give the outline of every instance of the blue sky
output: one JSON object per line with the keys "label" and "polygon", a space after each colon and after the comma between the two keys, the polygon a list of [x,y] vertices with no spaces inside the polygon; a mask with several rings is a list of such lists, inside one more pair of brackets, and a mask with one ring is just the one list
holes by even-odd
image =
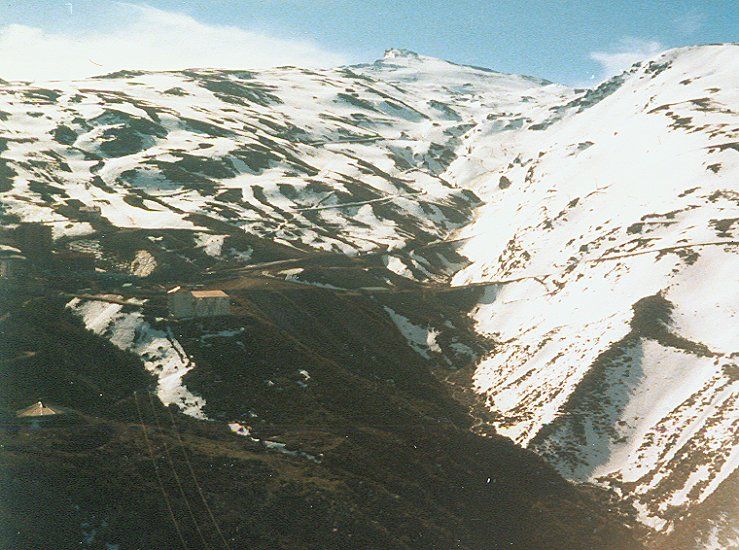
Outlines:
{"label": "blue sky", "polygon": [[109,68],[178,68],[189,66],[263,67],[278,64],[302,64],[319,66],[375,60],[388,47],[404,47],[420,53],[507,72],[529,74],[568,84],[583,84],[598,81],[638,59],[667,48],[692,44],[736,41],[739,5],[736,0],[693,1],[673,0],[529,0],[393,0],[155,0],[127,3],[102,0],[0,0],[0,78],[57,78],[90,74]]}

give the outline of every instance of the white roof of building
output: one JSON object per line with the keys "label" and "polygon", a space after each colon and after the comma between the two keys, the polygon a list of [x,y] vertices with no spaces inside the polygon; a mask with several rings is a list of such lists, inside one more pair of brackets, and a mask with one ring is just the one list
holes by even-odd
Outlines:
{"label": "white roof of building", "polygon": [[173,294],[181,292],[187,292],[195,298],[228,298],[228,295],[224,291],[216,289],[217,290],[192,290],[192,291],[185,289],[181,286],[177,286],[168,290],[166,294]]}
{"label": "white roof of building", "polygon": [[202,290],[200,291],[192,291],[192,295],[196,298],[207,298],[211,297],[228,298],[227,294],[221,290]]}

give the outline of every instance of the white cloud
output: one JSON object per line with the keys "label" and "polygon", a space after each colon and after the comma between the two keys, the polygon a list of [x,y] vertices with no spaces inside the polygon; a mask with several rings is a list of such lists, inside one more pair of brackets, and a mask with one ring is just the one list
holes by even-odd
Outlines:
{"label": "white cloud", "polygon": [[110,32],[56,33],[29,26],[14,24],[0,27],[0,80],[44,80],[82,78],[123,69],[156,70],[172,70],[199,67],[242,69],[257,69],[283,65],[296,65],[308,67],[327,67],[343,64],[349,61],[344,55],[326,50],[311,41],[280,38],[231,26],[216,26],[204,24],[187,15],[138,5],[118,4],[116,11],[122,16],[120,25]]}
{"label": "white cloud", "polygon": [[650,41],[634,38],[624,38],[619,43],[617,47],[610,51],[595,51],[590,53],[590,58],[600,64],[601,68],[600,81],[604,80],[620,73],[635,63],[652,57],[665,50],[665,46],[657,41]]}

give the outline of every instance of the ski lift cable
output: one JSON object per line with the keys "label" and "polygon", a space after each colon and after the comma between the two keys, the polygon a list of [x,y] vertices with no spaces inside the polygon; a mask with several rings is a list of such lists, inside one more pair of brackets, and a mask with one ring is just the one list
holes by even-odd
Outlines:
{"label": "ski lift cable", "polygon": [[[189,515],[195,527],[199,537],[204,547],[209,550],[211,549],[206,540],[196,519],[191,505],[183,487],[180,477],[175,468],[169,448],[165,442],[163,442],[165,453],[169,466],[172,471],[180,493],[185,502]],[[163,433],[163,430],[156,412],[156,408],[152,397],[151,392],[147,392],[154,420],[158,430]]]}
{"label": "ski lift cable", "polygon": [[181,447],[185,460],[192,478],[202,502],[206,509],[210,518],[224,545],[227,550],[232,550],[228,542],[220,528],[216,520],[211,508],[206,499],[196,475],[193,467],[188,455],[185,445],[178,427],[175,420],[174,416],[169,408],[166,408],[170,418],[171,423]]}
{"label": "ski lift cable", "polygon": [[159,486],[168,509],[172,521],[182,546],[186,550],[190,550],[183,536],[178,522],[175,515],[169,496],[164,486],[160,472],[154,456],[153,448],[149,439],[147,430],[143,420],[143,414],[137,398],[137,392],[134,392],[134,398],[140,424],[144,438],[154,469],[157,480]]}

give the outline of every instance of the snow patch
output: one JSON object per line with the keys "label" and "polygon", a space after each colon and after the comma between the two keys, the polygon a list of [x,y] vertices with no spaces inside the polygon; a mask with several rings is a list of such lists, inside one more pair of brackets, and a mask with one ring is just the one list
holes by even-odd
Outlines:
{"label": "snow patch", "polygon": [[143,360],[145,368],[157,378],[157,394],[161,402],[166,406],[174,404],[180,408],[182,412],[198,419],[208,419],[203,412],[205,401],[188,390],[181,379],[195,367],[180,344],[174,337],[170,329],[159,329],[152,327],[140,312],[124,312],[122,305],[93,300],[83,300],[75,297],[67,304],[68,308],[81,317],[87,328],[97,334],[105,337],[122,350],[133,352]]}
{"label": "snow patch", "polygon": [[422,327],[414,324],[407,318],[399,314],[385,305],[384,309],[388,314],[402,335],[405,337],[412,349],[427,360],[431,358],[430,352],[441,354],[443,352],[437,342],[437,338],[439,331],[431,327]]}

